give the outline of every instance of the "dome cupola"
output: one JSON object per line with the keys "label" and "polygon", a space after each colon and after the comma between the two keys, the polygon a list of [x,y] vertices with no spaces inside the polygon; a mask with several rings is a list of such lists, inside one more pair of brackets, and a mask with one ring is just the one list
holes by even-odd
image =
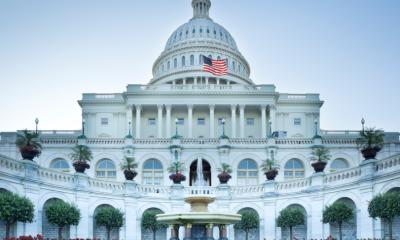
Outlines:
{"label": "dome cupola", "polygon": [[211,1],[209,0],[192,0],[193,14],[193,18],[209,18],[209,10],[211,6]]}
{"label": "dome cupola", "polygon": [[[153,68],[153,78],[149,83],[153,85],[164,84],[182,84],[213,83],[254,85],[250,78],[250,66],[239,50],[234,39],[226,29],[213,21],[210,17],[209,12],[211,5],[211,0],[192,0],[193,16],[188,22],[180,26],[172,33],[167,42],[164,50],[154,63]],[[203,55],[215,59],[226,59],[228,67],[228,74],[223,76],[216,77],[207,72],[203,72]]]}

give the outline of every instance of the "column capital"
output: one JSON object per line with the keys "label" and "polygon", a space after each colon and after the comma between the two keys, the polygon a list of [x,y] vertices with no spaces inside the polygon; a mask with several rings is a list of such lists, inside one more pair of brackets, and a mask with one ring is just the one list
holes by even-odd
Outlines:
{"label": "column capital", "polygon": [[236,110],[237,106],[237,104],[233,104],[232,103],[231,108],[232,111]]}
{"label": "column capital", "polygon": [[164,105],[162,104],[157,104],[157,107],[158,109],[162,109]]}
{"label": "column capital", "polygon": [[215,108],[215,104],[209,104],[210,111],[211,109],[214,110]]}
{"label": "column capital", "polygon": [[135,108],[138,110],[141,110],[142,109],[142,105],[140,104],[135,104]]}
{"label": "column capital", "polygon": [[192,224],[185,224],[185,228],[192,228]]}
{"label": "column capital", "polygon": [[172,104],[165,104],[165,108],[168,110],[171,110],[172,106]]}
{"label": "column capital", "polygon": [[274,105],[268,105],[269,110],[276,110],[276,106]]}
{"label": "column capital", "polygon": [[246,105],[244,104],[239,104],[239,107],[240,109],[244,109]]}
{"label": "column capital", "polygon": [[263,112],[264,111],[267,109],[267,105],[263,104],[261,106],[260,104],[260,108]]}
{"label": "column capital", "polygon": [[193,109],[193,106],[195,105],[191,104],[187,104],[187,108],[189,109]]}

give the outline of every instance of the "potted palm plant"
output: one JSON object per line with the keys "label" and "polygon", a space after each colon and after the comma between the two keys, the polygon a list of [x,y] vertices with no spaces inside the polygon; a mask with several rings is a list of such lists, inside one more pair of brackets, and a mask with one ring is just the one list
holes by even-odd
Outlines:
{"label": "potted palm plant", "polygon": [[180,184],[181,182],[186,180],[186,176],[184,176],[181,172],[183,171],[184,165],[184,164],[178,161],[173,161],[167,170],[168,170],[169,174],[170,173],[172,174],[168,177],[173,181],[174,184]]}
{"label": "potted palm plant", "polygon": [[232,173],[232,169],[230,165],[226,163],[222,163],[220,168],[219,168],[216,170],[220,172],[217,176],[221,184],[226,184],[231,178],[230,172],[231,173]]}
{"label": "potted palm plant", "polygon": [[381,150],[384,144],[384,132],[381,130],[373,128],[367,128],[367,129],[360,131],[360,136],[357,140],[357,143],[360,148],[362,153],[365,160],[372,159],[374,159],[379,151]]}
{"label": "potted palm plant", "polygon": [[91,166],[87,163],[90,162],[92,159],[92,153],[90,149],[85,145],[77,145],[72,149],[74,153],[70,154],[70,158],[71,157],[73,161],[73,165],[77,173],[84,173],[86,169],[89,169],[90,167]]}
{"label": "potted palm plant", "polygon": [[37,157],[40,155],[42,147],[40,143],[39,136],[40,135],[36,132],[32,132],[27,130],[25,130],[20,133],[17,134],[16,145],[19,149],[21,153],[22,158],[25,160],[33,160],[33,158]]}
{"label": "potted palm plant", "polygon": [[264,160],[260,167],[264,173],[267,179],[267,180],[271,180],[271,181],[275,179],[278,174],[278,171],[279,167],[276,163],[275,160],[271,159],[267,159],[265,160]]}
{"label": "potted palm plant", "polygon": [[318,147],[314,147],[311,153],[312,157],[311,160],[313,161],[315,161],[311,164],[314,169],[315,173],[318,173],[323,172],[327,164],[327,161],[329,161],[331,157],[328,149],[322,146],[316,146]]}
{"label": "potted palm plant", "polygon": [[136,167],[137,169],[137,164],[135,160],[135,158],[131,157],[125,157],[124,163],[121,164],[121,170],[125,171],[124,172],[125,178],[127,180],[132,180],[136,177],[138,173],[135,170]]}

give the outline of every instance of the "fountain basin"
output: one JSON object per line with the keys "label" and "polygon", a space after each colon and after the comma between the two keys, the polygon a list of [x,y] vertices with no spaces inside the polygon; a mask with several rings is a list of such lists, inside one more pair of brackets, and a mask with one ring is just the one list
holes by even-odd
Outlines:
{"label": "fountain basin", "polygon": [[186,212],[188,213],[165,214],[161,214],[157,215],[157,222],[163,223],[171,225],[184,225],[189,223],[192,224],[209,224],[224,225],[228,225],[233,224],[241,220],[241,214],[212,213],[204,212]]}

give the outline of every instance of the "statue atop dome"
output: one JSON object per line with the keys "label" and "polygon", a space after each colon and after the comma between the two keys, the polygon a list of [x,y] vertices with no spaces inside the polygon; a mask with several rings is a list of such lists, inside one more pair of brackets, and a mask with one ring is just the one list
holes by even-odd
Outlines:
{"label": "statue atop dome", "polygon": [[209,0],[192,0],[193,14],[193,18],[210,18],[209,15],[209,10],[211,6],[211,1]]}

